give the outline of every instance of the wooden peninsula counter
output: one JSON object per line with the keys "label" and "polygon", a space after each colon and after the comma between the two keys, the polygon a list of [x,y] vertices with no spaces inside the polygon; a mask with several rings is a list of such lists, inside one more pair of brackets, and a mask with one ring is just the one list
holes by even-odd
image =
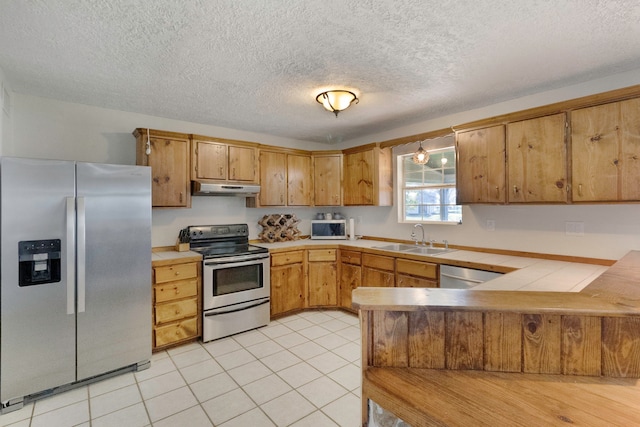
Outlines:
{"label": "wooden peninsula counter", "polygon": [[368,399],[413,426],[546,425],[640,425],[640,251],[632,251],[613,265],[579,292],[540,292],[406,288],[359,288],[353,291],[353,307],[359,310],[362,335],[362,377],[363,425],[368,425]]}

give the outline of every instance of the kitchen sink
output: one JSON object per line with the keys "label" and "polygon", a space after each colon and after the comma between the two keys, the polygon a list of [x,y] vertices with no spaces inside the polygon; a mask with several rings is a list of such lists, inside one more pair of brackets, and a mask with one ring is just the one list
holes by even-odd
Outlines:
{"label": "kitchen sink", "polygon": [[373,247],[374,249],[378,249],[392,251],[421,254],[429,255],[433,255],[440,254],[453,251],[452,249],[433,247],[420,246],[416,245],[402,244],[389,244],[389,245]]}
{"label": "kitchen sink", "polygon": [[403,244],[389,244],[389,245],[373,247],[373,249],[377,249],[393,251],[408,251],[412,249],[418,248],[419,247],[415,245]]}
{"label": "kitchen sink", "polygon": [[404,252],[421,254],[432,255],[440,254],[449,252],[453,251],[452,249],[432,247],[415,247],[415,246],[410,250],[404,250]]}

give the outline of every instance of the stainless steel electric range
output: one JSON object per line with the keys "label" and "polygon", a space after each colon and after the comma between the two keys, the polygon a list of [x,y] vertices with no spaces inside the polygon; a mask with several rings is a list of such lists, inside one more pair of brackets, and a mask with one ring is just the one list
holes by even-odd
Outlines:
{"label": "stainless steel electric range", "polygon": [[248,239],[249,233],[247,224],[230,224],[228,225],[211,225],[189,226],[181,232],[182,238],[189,237],[190,249],[203,254],[203,341],[209,341],[252,329],[269,324],[270,317],[270,257],[267,249],[249,244]]}

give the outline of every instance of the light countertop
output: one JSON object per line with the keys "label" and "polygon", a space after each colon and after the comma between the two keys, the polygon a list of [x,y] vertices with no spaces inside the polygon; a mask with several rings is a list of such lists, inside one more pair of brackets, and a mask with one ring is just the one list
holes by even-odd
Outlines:
{"label": "light countertop", "polygon": [[152,251],[152,266],[155,267],[171,264],[186,262],[198,262],[202,260],[202,257],[199,253],[191,251],[177,252],[179,251]]}
{"label": "light countertop", "polygon": [[[520,256],[498,254],[465,250],[452,250],[454,251],[436,255],[413,255],[413,257],[422,257],[426,260],[442,264],[455,263],[470,263],[479,268],[485,267],[490,270],[498,266],[516,270],[472,288],[475,290],[505,290],[536,291],[579,292],[609,268],[606,266],[574,262],[558,261]],[[307,248],[316,246],[320,247],[340,245],[342,247],[352,247],[356,249],[372,249],[390,244],[390,242],[363,239],[354,241],[348,240],[306,240],[272,243],[252,243],[267,248],[271,251],[276,251],[292,249],[299,247]],[[396,256],[400,254],[406,255],[406,252],[385,251],[387,255]]]}

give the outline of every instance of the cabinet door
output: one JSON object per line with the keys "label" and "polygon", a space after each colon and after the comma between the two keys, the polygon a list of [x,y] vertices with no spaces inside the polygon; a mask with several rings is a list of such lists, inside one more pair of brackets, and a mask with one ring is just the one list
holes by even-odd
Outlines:
{"label": "cabinet door", "polygon": [[259,196],[260,205],[265,206],[285,206],[286,202],[286,154],[276,152],[262,151],[260,154],[260,180],[261,188]]}
{"label": "cabinet door", "polygon": [[311,157],[309,156],[287,154],[287,184],[288,206],[310,206],[313,192],[313,177],[311,171]]}
{"label": "cabinet door", "polygon": [[309,262],[308,266],[309,280],[309,293],[308,302],[309,306],[337,306],[337,274],[336,261],[333,262]]}
{"label": "cabinet door", "polygon": [[178,140],[155,137],[150,137],[150,153],[147,157],[147,165],[151,167],[152,175],[152,207],[190,207],[190,190],[189,157],[190,153],[189,140]]}
{"label": "cabinet door", "polygon": [[317,206],[340,206],[341,202],[342,172],[342,155],[334,155],[332,156],[320,156],[314,157],[314,204]]}
{"label": "cabinet door", "polygon": [[505,153],[505,129],[503,125],[456,133],[457,161],[457,177],[456,181],[457,191],[457,204],[484,203],[505,203],[505,180],[506,176]]}
{"label": "cabinet door", "polygon": [[353,310],[352,303],[352,291],[361,285],[361,266],[343,263],[341,265],[340,288],[340,306],[348,309]]}
{"label": "cabinet door", "polygon": [[305,307],[304,289],[304,273],[303,264],[294,264],[279,266],[271,266],[271,315],[273,316],[293,310],[301,309]]}
{"label": "cabinet door", "polygon": [[374,205],[373,193],[374,175],[374,154],[372,149],[367,151],[345,154],[344,157],[344,205]]}
{"label": "cabinet door", "polygon": [[522,202],[567,202],[567,166],[565,136],[565,113],[559,114],[511,123],[507,124],[507,146],[509,194],[508,201],[513,203]]}
{"label": "cabinet door", "polygon": [[256,149],[251,147],[243,147],[230,145],[228,148],[228,156],[229,180],[235,181],[252,182],[256,182]]}
{"label": "cabinet door", "polygon": [[368,287],[395,287],[395,273],[388,271],[380,270],[370,267],[362,267],[362,279],[361,286]]}
{"label": "cabinet door", "polygon": [[227,180],[227,144],[199,141],[193,141],[196,145],[195,150],[195,174],[197,179]]}
{"label": "cabinet door", "polygon": [[572,201],[640,201],[640,187],[637,183],[640,177],[640,98],[571,111],[572,147]]}

